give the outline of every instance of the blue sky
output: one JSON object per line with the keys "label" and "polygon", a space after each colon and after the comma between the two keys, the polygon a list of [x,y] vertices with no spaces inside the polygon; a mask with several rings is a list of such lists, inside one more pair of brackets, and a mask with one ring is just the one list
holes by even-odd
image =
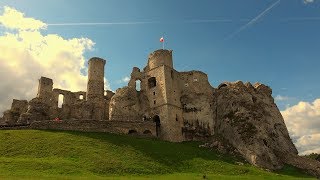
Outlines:
{"label": "blue sky", "polygon": [[[282,111],[288,104],[293,105],[301,101],[311,102],[320,96],[319,70],[320,64],[319,60],[320,54],[319,46],[320,40],[320,1],[305,3],[301,0],[283,0],[279,1],[273,0],[200,0],[164,0],[160,1],[146,0],[58,0],[50,1],[30,0],[26,1],[18,0],[1,0],[0,7],[8,6],[13,7],[31,17],[41,20],[49,25],[43,34],[58,34],[64,38],[87,37],[96,43],[93,50],[85,54],[86,59],[96,56],[107,59],[106,70],[106,77],[109,81],[112,91],[127,84],[119,81],[130,74],[133,66],[143,69],[147,61],[148,54],[162,47],[158,39],[164,34],[166,48],[174,50],[174,66],[178,71],[195,70],[200,70],[208,74],[211,85],[217,87],[222,81],[234,81],[238,80],[263,83],[269,85],[273,90],[273,96],[278,97],[277,104]],[[97,22],[116,23],[130,22],[134,24],[87,25],[72,26],[64,25],[58,26],[49,24],[80,23],[99,23]],[[267,9],[272,5],[275,5],[253,23],[228,39],[231,35]],[[133,22],[149,22],[147,23],[135,24]]]}

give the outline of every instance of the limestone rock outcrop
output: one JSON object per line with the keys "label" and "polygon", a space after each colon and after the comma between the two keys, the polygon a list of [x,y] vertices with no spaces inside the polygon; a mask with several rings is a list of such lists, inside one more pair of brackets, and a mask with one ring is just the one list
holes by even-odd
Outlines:
{"label": "limestone rock outcrop", "polygon": [[[319,175],[319,163],[308,161],[297,156],[298,152],[292,142],[281,114],[272,97],[272,91],[269,87],[259,83],[254,85],[240,81],[232,83],[228,82],[220,84],[217,89],[210,85],[207,74],[200,71],[194,71],[179,72],[173,68],[172,50],[159,49],[149,55],[147,65],[141,70],[137,67],[133,68],[128,85],[113,92],[104,90],[104,69],[106,61],[100,58],[91,58],[88,62],[88,75],[87,92],[81,91],[75,92],[54,88],[52,78],[40,77],[37,97],[28,102],[23,100],[14,100],[10,110],[6,111],[2,119],[8,125],[24,125],[28,124],[32,127],[53,128],[83,130],[88,126],[100,132],[117,132],[132,134],[152,135],[161,139],[173,142],[190,141],[195,140],[212,141],[207,147],[216,147],[224,152],[231,150],[242,155],[245,159],[253,165],[269,169],[280,169],[286,163],[306,169],[314,175]],[[224,143],[214,140],[215,136],[223,139]],[[53,120],[58,118],[65,122],[60,124]]]}
{"label": "limestone rock outcrop", "polygon": [[35,121],[41,121],[49,119],[49,110],[50,108],[48,104],[44,103],[42,99],[40,98],[34,98],[28,103],[28,107],[26,112],[20,115],[20,116],[17,123],[20,124],[27,124],[31,123]]}
{"label": "limestone rock outcrop", "polygon": [[13,99],[12,106],[11,104],[11,109],[8,110],[3,113],[3,119],[5,123],[11,125],[16,124],[19,118],[22,113],[26,112],[28,105],[28,101],[24,100],[19,100]]}
{"label": "limestone rock outcrop", "polygon": [[220,135],[231,143],[244,158],[253,165],[269,169],[279,169],[283,167],[284,161],[282,154],[297,154],[298,152],[291,140],[282,116],[271,95],[272,91],[269,87],[258,83],[253,86],[249,83],[244,84],[240,81],[233,83],[222,83],[214,93],[215,98],[213,108],[216,112],[215,123],[215,130],[216,135]]}
{"label": "limestone rock outcrop", "polygon": [[109,110],[110,120],[131,120],[142,121],[146,111],[149,107],[149,102],[147,98],[143,92],[139,91],[139,92],[135,89],[129,86],[126,86],[126,87],[118,89],[115,94],[111,99],[110,101]]}

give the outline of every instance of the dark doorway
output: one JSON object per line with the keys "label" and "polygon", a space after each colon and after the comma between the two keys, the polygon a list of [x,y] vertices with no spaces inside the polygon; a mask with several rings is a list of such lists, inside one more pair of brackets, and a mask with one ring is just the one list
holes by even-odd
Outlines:
{"label": "dark doorway", "polygon": [[157,114],[156,117],[155,115],[153,119],[156,124],[156,134],[158,138],[160,134],[160,126],[161,126],[160,122],[160,118]]}
{"label": "dark doorway", "polygon": [[128,134],[137,134],[137,131],[135,130],[129,130]]}

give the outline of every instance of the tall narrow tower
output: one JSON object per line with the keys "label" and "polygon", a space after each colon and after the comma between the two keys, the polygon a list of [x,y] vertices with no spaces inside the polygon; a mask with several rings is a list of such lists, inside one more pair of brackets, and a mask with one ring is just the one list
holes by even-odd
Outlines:
{"label": "tall narrow tower", "polygon": [[149,55],[148,61],[147,76],[148,77],[147,84],[147,95],[150,102],[151,111],[154,115],[154,119],[156,123],[157,129],[157,135],[161,138],[165,140],[172,141],[182,141],[183,139],[181,128],[183,123],[182,118],[182,111],[180,99],[180,93],[178,77],[177,72],[173,68],[172,51],[160,49],[155,51]]}
{"label": "tall narrow tower", "polygon": [[37,97],[42,99],[41,100],[41,101],[47,104],[51,104],[53,102],[52,99],[53,82],[52,79],[44,77],[41,77],[39,80],[38,90]]}
{"label": "tall narrow tower", "polygon": [[98,101],[103,99],[104,93],[104,68],[106,61],[103,59],[96,57],[92,57],[88,62],[88,74],[87,93],[87,101]]}

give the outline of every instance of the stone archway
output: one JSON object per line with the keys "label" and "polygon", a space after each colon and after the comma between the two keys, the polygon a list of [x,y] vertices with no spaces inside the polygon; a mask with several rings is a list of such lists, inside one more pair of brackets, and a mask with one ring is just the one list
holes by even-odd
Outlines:
{"label": "stone archway", "polygon": [[156,114],[153,118],[153,120],[156,124],[156,136],[159,137],[160,136],[161,128],[160,117],[157,115]]}
{"label": "stone archway", "polygon": [[128,134],[133,134],[131,135],[137,134],[137,131],[135,130],[129,130]]}

